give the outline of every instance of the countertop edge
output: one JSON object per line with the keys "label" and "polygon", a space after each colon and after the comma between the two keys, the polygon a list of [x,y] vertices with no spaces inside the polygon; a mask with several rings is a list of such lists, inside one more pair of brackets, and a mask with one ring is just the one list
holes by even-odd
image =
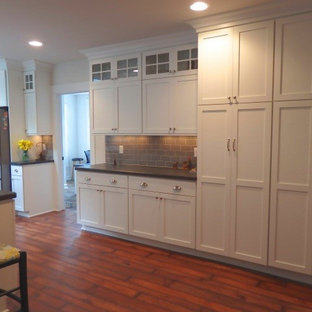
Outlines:
{"label": "countertop edge", "polygon": [[175,179],[184,180],[195,181],[197,180],[197,176],[184,176],[169,174],[165,174],[161,173],[157,174],[158,173],[145,172],[125,171],[117,169],[106,169],[90,168],[77,166],[74,168],[78,171],[88,171],[102,173],[111,173],[127,175],[142,176],[146,176],[158,178]]}
{"label": "countertop edge", "polygon": [[16,194],[15,192],[5,191],[0,191],[0,202],[2,201],[16,198]]}
{"label": "countertop edge", "polygon": [[19,166],[32,165],[43,164],[48,163],[52,163],[55,161],[53,160],[32,160],[25,162],[21,161],[17,162],[11,162],[11,165]]}

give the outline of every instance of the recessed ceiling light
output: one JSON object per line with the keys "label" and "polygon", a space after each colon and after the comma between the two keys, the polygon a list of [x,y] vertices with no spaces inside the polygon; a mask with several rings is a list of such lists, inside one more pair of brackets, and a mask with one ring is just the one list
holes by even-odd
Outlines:
{"label": "recessed ceiling light", "polygon": [[191,10],[196,11],[202,11],[207,9],[208,8],[208,4],[205,2],[201,1],[197,1],[193,3],[190,7]]}
{"label": "recessed ceiling light", "polygon": [[35,47],[40,47],[44,44],[42,42],[36,41],[29,41],[28,44]]}

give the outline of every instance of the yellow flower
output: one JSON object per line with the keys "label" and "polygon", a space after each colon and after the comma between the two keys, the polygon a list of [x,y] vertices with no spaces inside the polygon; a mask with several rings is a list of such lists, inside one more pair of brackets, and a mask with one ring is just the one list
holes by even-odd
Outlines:
{"label": "yellow flower", "polygon": [[18,141],[18,148],[24,151],[28,151],[33,145],[33,142],[29,140],[26,140],[22,139]]}

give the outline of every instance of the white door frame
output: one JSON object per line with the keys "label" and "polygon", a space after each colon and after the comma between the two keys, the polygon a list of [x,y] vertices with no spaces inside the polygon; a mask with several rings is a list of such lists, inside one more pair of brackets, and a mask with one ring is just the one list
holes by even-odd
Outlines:
{"label": "white door frame", "polygon": [[62,105],[61,96],[65,94],[89,92],[89,82],[80,82],[82,83],[77,83],[57,85],[53,86],[53,125],[54,129],[53,134],[53,157],[55,165],[55,193],[56,211],[65,210],[64,197],[64,185],[63,168],[62,153],[63,155],[62,147],[63,143],[62,134]]}

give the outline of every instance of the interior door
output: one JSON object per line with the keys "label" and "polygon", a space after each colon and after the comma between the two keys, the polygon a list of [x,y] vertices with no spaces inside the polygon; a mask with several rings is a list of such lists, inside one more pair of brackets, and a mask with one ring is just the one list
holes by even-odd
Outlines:
{"label": "interior door", "polygon": [[196,245],[197,249],[207,251],[218,254],[227,255],[229,246],[229,218],[230,196],[230,159],[232,152],[231,147],[231,119],[232,109],[230,105],[216,105],[199,107],[198,122],[198,174],[197,185],[198,189],[197,194],[197,232]]}

